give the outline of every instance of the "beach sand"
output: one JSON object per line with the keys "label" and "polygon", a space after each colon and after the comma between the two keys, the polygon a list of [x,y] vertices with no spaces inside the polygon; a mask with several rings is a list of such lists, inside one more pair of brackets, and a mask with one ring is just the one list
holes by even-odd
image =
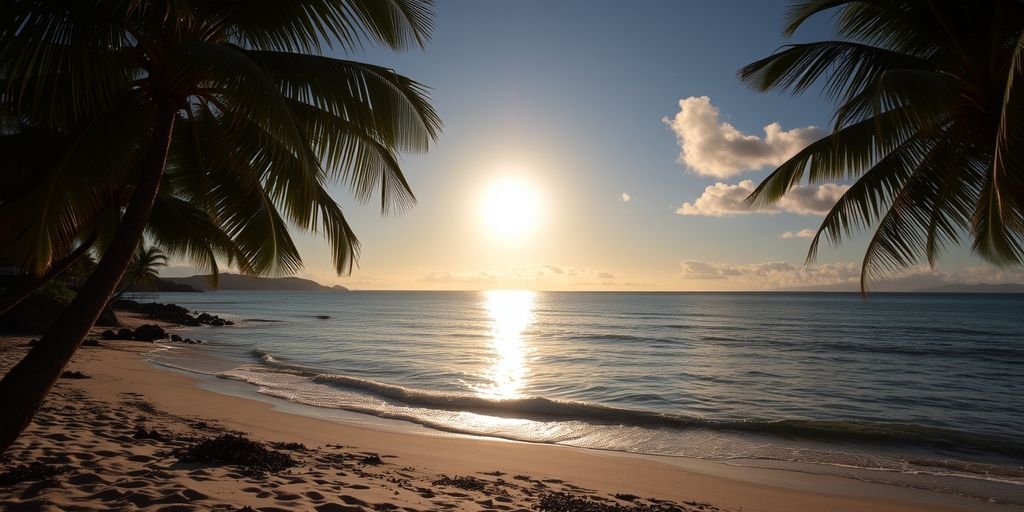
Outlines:
{"label": "beach sand", "polygon": [[[22,482],[0,486],[0,510],[251,510],[361,511],[366,510],[542,510],[542,504],[553,510],[814,511],[912,511],[1017,510],[974,499],[834,477],[770,469],[747,468],[690,459],[639,456],[557,446],[443,435],[423,435],[291,414],[264,402],[201,389],[190,375],[154,367],[139,355],[155,348],[153,343],[102,340],[100,347],[82,347],[68,367],[90,378],[60,380],[30,427],[0,462],[0,474],[35,461],[60,472],[47,477],[38,474]],[[301,443],[303,447],[277,445],[275,449],[290,456],[298,464],[284,471],[261,474],[231,466],[181,462],[173,451],[231,431],[264,443]],[[28,337],[0,337],[0,372],[8,369],[27,351]],[[143,320],[121,313],[124,323],[138,325]],[[597,508],[598,503],[622,508]]]}

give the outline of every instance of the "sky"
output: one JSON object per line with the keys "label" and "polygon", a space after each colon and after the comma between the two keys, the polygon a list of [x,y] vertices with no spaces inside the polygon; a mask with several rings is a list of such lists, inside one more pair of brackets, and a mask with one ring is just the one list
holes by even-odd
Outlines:
{"label": "sky", "polygon": [[[437,3],[434,35],[425,50],[396,53],[375,49],[344,57],[385,65],[430,87],[432,101],[444,121],[444,133],[428,153],[403,155],[403,168],[419,202],[407,213],[382,217],[374,204],[362,205],[342,186],[332,190],[363,244],[358,268],[346,277],[334,274],[326,244],[316,235],[295,236],[306,267],[297,275],[355,289],[718,290],[794,289],[812,287],[855,289],[866,236],[853,237],[838,248],[823,247],[814,266],[803,265],[811,233],[846,185],[828,184],[795,190],[773,210],[751,211],[741,201],[776,165],[828,130],[832,107],[815,89],[799,97],[754,91],[736,78],[736,70],[788,43],[831,38],[828,16],[807,25],[790,40],[781,35],[787,1],[718,1],[714,2],[577,0],[496,2],[443,0]],[[1024,282],[1024,272],[993,269],[961,247],[947,252],[935,269],[916,268],[875,289],[911,289],[947,282]],[[195,272],[184,262],[175,262],[165,275],[189,275]]]}

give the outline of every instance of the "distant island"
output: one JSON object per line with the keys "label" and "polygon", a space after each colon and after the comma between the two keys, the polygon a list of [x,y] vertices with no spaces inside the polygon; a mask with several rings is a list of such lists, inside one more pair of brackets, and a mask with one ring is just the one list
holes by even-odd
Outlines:
{"label": "distant island", "polygon": [[930,287],[915,290],[915,292],[922,293],[1024,293],[1024,285],[1013,283],[990,284],[986,283],[971,284],[957,283],[952,283],[948,284]]}
{"label": "distant island", "polygon": [[218,286],[214,287],[211,280],[212,275],[195,275],[188,277],[165,277],[161,279],[177,285],[190,287],[200,291],[332,291],[345,292],[349,291],[346,287],[338,285],[332,286],[326,286],[311,280],[295,277],[269,278],[226,273],[219,273],[218,278]]}

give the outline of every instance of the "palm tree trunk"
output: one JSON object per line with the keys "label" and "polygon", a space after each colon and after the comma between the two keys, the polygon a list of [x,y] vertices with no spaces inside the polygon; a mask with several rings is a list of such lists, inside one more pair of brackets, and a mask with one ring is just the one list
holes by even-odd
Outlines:
{"label": "palm tree trunk", "polygon": [[2,316],[46,283],[58,276],[86,253],[99,237],[94,233],[67,256],[51,265],[45,273],[39,276],[30,276],[28,281],[19,289],[0,298],[0,316]]}
{"label": "palm tree trunk", "polygon": [[131,199],[114,237],[95,270],[49,331],[25,357],[0,380],[0,454],[6,451],[29,424],[48,393],[100,314],[121,278],[142,236],[158,192],[166,161],[176,117],[176,107],[163,103],[159,108],[153,140]]}

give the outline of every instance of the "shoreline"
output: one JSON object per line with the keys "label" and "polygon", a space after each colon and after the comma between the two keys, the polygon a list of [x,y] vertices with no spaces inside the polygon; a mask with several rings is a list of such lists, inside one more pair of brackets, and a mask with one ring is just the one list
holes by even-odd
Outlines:
{"label": "shoreline", "polygon": [[[136,416],[157,431],[171,431],[187,423],[215,424],[265,442],[300,442],[314,450],[329,451],[339,444],[362,453],[380,453],[390,471],[408,468],[409,480],[431,483],[444,482],[441,476],[463,475],[492,482],[475,491],[432,485],[433,490],[410,494],[406,488],[386,480],[406,477],[364,475],[344,494],[323,492],[332,485],[326,476],[293,477],[285,500],[274,494],[261,497],[245,490],[255,487],[229,478],[196,480],[195,471],[216,472],[224,468],[183,467],[171,457],[160,458],[153,446],[121,441],[119,447],[127,459],[147,460],[134,465],[146,468],[151,461],[167,472],[179,473],[174,484],[194,488],[206,498],[182,500],[208,510],[218,500],[225,506],[277,507],[334,510],[347,509],[326,507],[340,500],[351,510],[369,510],[382,502],[414,509],[535,510],[543,492],[529,493],[531,488],[511,479],[511,475],[529,475],[529,482],[546,482],[547,493],[562,492],[625,506],[635,503],[616,499],[616,495],[668,500],[688,511],[686,503],[704,504],[705,510],[830,511],[1020,510],[1016,507],[938,492],[779,469],[756,468],[709,461],[616,452],[440,433],[432,434],[392,431],[370,425],[298,415],[274,402],[226,394],[205,388],[192,374],[161,368],[142,357],[154,344],[116,341],[80,350],[69,367],[93,377],[81,380],[61,380],[45,406],[48,411],[73,406],[76,395],[99,404],[96,409],[131,416],[130,403],[145,402],[153,413]],[[5,457],[5,465],[22,460],[74,460],[57,452],[96,451],[86,445],[103,443],[84,434],[68,440],[62,425],[50,418],[49,425],[33,425]],[[94,494],[75,497],[58,479],[58,488],[40,490],[34,499],[70,499],[75,506],[110,508]],[[28,495],[25,483],[0,492],[0,504],[10,506]],[[501,494],[512,502],[487,502],[498,480],[512,483]],[[19,354],[19,339],[2,342],[5,360]],[[120,464],[126,475],[132,471],[130,461]],[[344,496],[362,501],[363,505],[347,503]],[[432,501],[423,494],[446,496]]]}
{"label": "shoreline", "polygon": [[[744,457],[729,459],[708,459],[690,456],[639,452],[610,448],[579,446],[568,443],[526,440],[509,436],[478,434],[418,422],[412,419],[387,417],[343,408],[318,407],[259,392],[259,386],[246,382],[201,371],[183,368],[151,360],[146,361],[153,366],[192,380],[195,386],[210,392],[266,404],[276,411],[297,416],[322,420],[367,429],[419,436],[466,439],[554,447],[615,456],[643,458],[700,472],[721,475],[736,474],[724,468],[750,469],[760,471],[778,471],[791,474],[836,478],[885,486],[911,489],[999,504],[1024,509],[1024,488],[1015,482],[977,476],[965,473],[948,474],[936,473],[910,473],[887,469],[793,460]],[[972,483],[981,488],[988,486],[1008,486],[1020,502],[1008,503],[984,497],[984,490],[972,495],[963,491]],[[953,481],[958,483],[941,490],[932,488],[938,481]]]}

